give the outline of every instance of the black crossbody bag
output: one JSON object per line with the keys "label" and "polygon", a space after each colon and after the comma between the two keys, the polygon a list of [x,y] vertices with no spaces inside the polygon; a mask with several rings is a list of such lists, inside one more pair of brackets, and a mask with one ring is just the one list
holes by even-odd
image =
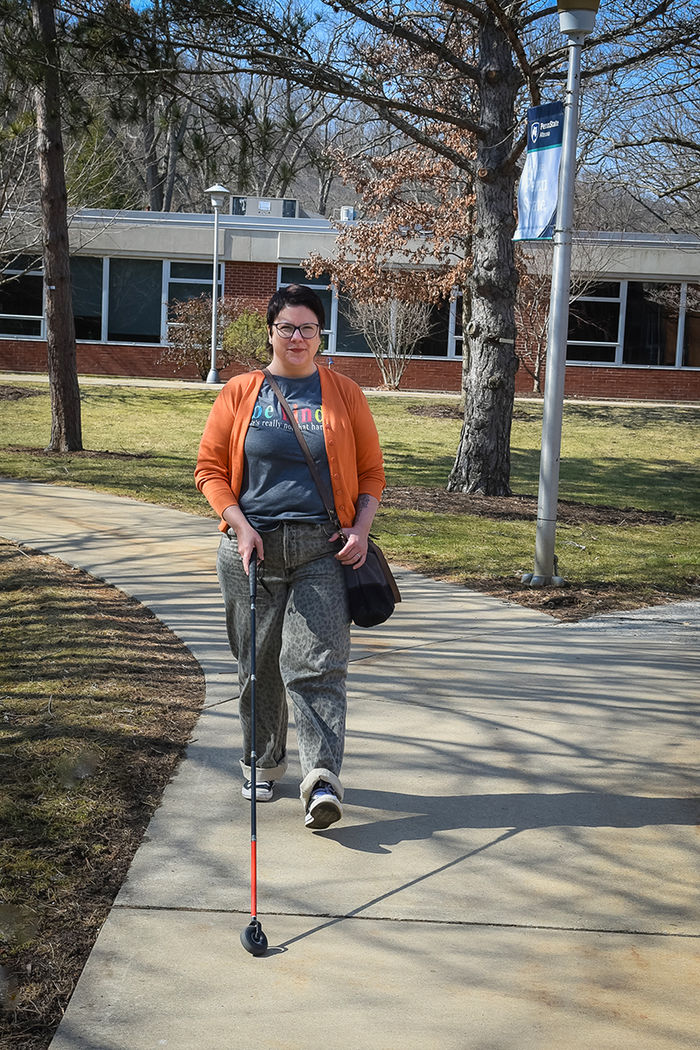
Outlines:
{"label": "black crossbody bag", "polygon": [[[358,569],[342,564],[348,595],[349,610],[352,622],[361,627],[373,627],[385,622],[394,612],[396,604],[402,600],[398,587],[383,553],[374,540],[369,537],[366,562]],[[345,535],[335,510],[334,503],[322,479],[304,436],[275,378],[266,368],[263,373],[286,414],[298,441],[331,523],[341,535]]]}

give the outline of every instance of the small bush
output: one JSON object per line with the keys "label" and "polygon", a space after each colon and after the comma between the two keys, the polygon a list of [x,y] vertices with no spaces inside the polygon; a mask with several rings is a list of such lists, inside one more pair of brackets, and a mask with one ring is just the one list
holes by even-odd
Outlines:
{"label": "small bush", "polygon": [[265,320],[259,312],[249,308],[244,308],[235,319],[230,322],[223,332],[222,344],[224,355],[228,355],[231,360],[248,363],[250,367],[269,364],[270,354],[268,347],[268,333]]}

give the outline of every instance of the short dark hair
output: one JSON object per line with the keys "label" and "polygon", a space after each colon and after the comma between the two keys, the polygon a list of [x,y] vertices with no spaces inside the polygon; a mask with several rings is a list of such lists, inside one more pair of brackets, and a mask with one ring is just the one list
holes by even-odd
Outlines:
{"label": "short dark hair", "polygon": [[320,298],[314,290],[304,285],[293,284],[280,288],[272,295],[267,308],[267,326],[270,327],[275,321],[280,312],[287,306],[304,306],[308,308],[316,315],[321,331],[325,328],[325,312],[323,304]]}

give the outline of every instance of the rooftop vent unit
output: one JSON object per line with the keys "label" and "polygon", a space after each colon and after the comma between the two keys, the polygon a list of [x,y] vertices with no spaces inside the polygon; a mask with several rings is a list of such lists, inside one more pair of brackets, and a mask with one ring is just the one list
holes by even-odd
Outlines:
{"label": "rooftop vent unit", "polygon": [[278,218],[297,218],[299,214],[298,200],[294,199],[287,199],[270,197],[244,196],[233,194],[231,200],[231,214],[240,216]]}

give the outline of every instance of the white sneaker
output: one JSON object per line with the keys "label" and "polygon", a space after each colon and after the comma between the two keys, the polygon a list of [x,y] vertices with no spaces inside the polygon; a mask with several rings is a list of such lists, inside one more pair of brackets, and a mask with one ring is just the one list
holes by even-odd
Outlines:
{"label": "white sneaker", "polygon": [[[256,802],[266,802],[271,800],[273,796],[273,782],[256,780]],[[251,800],[252,796],[252,784],[251,780],[246,780],[242,787],[242,794],[245,799]]]}
{"label": "white sneaker", "polygon": [[319,781],[312,793],[308,804],[305,819],[305,827],[312,829],[325,829],[342,818],[343,812],[340,800],[331,786],[326,781]]}

